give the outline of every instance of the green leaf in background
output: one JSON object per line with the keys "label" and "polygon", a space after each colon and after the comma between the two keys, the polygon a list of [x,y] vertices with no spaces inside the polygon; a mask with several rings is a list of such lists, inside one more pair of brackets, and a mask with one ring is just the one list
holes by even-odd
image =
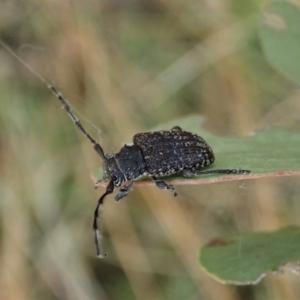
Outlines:
{"label": "green leaf in background", "polygon": [[287,2],[275,2],[266,8],[265,13],[265,17],[259,31],[259,35],[265,56],[271,65],[278,71],[291,80],[299,84],[300,82],[300,8],[297,6]]}
{"label": "green leaf in background", "polygon": [[[216,159],[215,163],[207,169],[230,169],[234,168],[251,170],[251,175],[201,175],[194,178],[185,178],[179,175],[167,177],[167,181],[177,185],[184,184],[194,184],[209,183],[242,179],[247,179],[265,177],[290,176],[300,175],[300,134],[281,129],[272,128],[255,133],[249,137],[221,137],[211,134],[200,127],[205,118],[199,115],[192,115],[187,117],[174,120],[160,125],[150,131],[161,130],[167,130],[177,125],[188,131],[194,132],[204,138],[213,149]],[[136,185],[153,185],[152,179],[147,179],[136,182]],[[98,170],[96,175],[97,179],[101,177],[102,170]]]}
{"label": "green leaf in background", "polygon": [[300,249],[300,228],[294,227],[288,227],[274,232],[242,234],[223,238],[219,238],[211,242],[200,250],[199,262],[201,267],[211,276],[222,283],[243,285],[252,284],[256,284],[265,276],[267,272],[275,272],[286,266],[295,274],[299,273]]}

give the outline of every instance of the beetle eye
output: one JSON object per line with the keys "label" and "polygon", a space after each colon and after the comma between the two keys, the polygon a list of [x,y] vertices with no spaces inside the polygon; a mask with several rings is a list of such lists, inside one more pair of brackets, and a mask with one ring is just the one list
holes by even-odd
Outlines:
{"label": "beetle eye", "polygon": [[118,180],[117,176],[113,175],[112,178],[114,182],[118,181]]}

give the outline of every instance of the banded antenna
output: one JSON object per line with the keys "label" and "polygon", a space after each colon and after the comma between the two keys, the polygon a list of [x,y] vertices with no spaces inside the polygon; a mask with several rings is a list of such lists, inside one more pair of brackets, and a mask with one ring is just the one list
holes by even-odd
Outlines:
{"label": "banded antenna", "polygon": [[[61,102],[63,107],[76,126],[93,145],[93,147],[100,157],[104,160],[106,159],[103,149],[90,135],[84,128],[78,118],[74,114],[70,106],[67,101],[59,91],[44,77],[40,74],[25,61],[19,56],[8,46],[0,40],[0,45],[14,57],[23,65],[33,74],[43,82],[47,87],[57,98]],[[96,208],[94,212],[93,227],[96,249],[96,253],[99,258],[103,258],[107,255],[102,251],[101,234],[98,227],[99,212],[102,207],[104,199],[107,195],[113,193],[114,187],[113,180],[111,180],[107,186],[106,191],[99,199]],[[102,181],[98,180],[96,186]]]}

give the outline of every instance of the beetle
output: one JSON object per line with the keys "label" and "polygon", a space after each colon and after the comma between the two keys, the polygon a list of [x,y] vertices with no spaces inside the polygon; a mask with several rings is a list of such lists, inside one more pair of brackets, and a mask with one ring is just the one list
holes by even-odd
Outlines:
{"label": "beetle", "polygon": [[[180,127],[176,126],[168,130],[140,133],[136,134],[133,138],[133,145],[124,145],[118,153],[111,153],[105,154],[102,147],[90,136],[73,113],[68,103],[56,89],[56,88],[49,84],[48,87],[62,103],[64,108],[75,124],[85,136],[89,139],[98,155],[103,159],[104,176],[95,183],[96,189],[100,183],[108,179],[109,181],[105,192],[99,199],[94,214],[93,226],[97,256],[101,258],[107,256],[103,252],[100,244],[101,238],[97,223],[99,216],[99,212],[106,196],[113,193],[115,187],[121,187],[115,197],[116,202],[127,196],[132,189],[134,182],[143,176],[147,176],[151,177],[157,187],[161,189],[169,190],[175,197],[177,194],[174,187],[157,177],[167,176],[180,173],[185,177],[191,177],[203,174],[249,174],[250,170],[234,169],[208,170],[200,170],[210,165],[216,160],[212,149],[203,138],[195,134],[184,130]],[[129,182],[128,186],[125,182]]]}
{"label": "beetle", "polygon": [[[62,104],[68,115],[79,129],[93,145],[94,149],[103,160],[104,168],[104,176],[95,183],[96,189],[100,183],[108,178],[109,182],[105,192],[99,199],[94,213],[93,226],[97,257],[104,258],[106,255],[103,251],[100,243],[101,237],[97,222],[99,217],[99,212],[106,196],[113,193],[115,187],[121,187],[114,200],[118,201],[127,196],[131,190],[135,181],[144,176],[150,176],[158,188],[168,190],[176,197],[177,194],[173,186],[162,180],[156,178],[179,173],[186,177],[191,177],[203,174],[212,174],[216,173],[231,174],[249,174],[250,170],[234,169],[212,170],[200,170],[210,165],[214,162],[215,158],[211,148],[204,139],[193,133],[184,130],[177,125],[169,130],[141,133],[136,134],[133,138],[133,145],[126,145],[117,153],[113,153],[105,154],[101,145],[96,142],[83,127],[79,120],[73,113],[70,106],[66,100],[62,95],[48,80],[38,73],[28,64],[5,44],[0,39],[0,44],[3,47],[32,73],[39,78],[58,99]],[[124,184],[129,181],[128,185]]]}

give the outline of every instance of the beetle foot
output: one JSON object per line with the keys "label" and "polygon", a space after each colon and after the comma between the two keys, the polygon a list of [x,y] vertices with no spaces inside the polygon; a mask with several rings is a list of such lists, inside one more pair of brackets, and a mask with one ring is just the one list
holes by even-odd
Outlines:
{"label": "beetle foot", "polygon": [[117,201],[121,200],[121,199],[126,197],[132,189],[132,188],[134,181],[133,181],[127,186],[123,185],[120,189],[118,193],[115,197],[116,202]]}
{"label": "beetle foot", "polygon": [[103,182],[103,179],[98,179],[95,184],[94,187],[96,190],[98,188],[101,182]]}
{"label": "beetle foot", "polygon": [[163,181],[162,180],[158,180],[154,177],[152,177],[152,178],[156,185],[159,189],[163,189],[168,190],[173,193],[174,197],[177,196],[177,192],[176,192],[174,187],[172,186],[174,185],[169,185]]}
{"label": "beetle foot", "polygon": [[229,174],[250,174],[251,172],[250,170],[236,169],[227,170],[231,173]]}

